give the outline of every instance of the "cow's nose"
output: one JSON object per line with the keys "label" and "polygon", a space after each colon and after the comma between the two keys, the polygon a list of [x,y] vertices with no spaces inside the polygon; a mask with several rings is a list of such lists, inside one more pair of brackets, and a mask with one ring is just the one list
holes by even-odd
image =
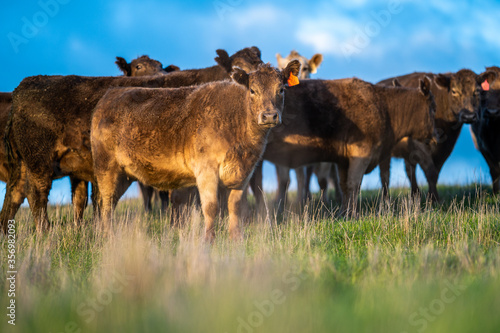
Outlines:
{"label": "cow's nose", "polygon": [[477,119],[477,117],[476,113],[467,112],[463,112],[462,114],[461,112],[461,117],[460,117],[461,122],[468,124],[474,123]]}
{"label": "cow's nose", "polygon": [[279,117],[278,112],[274,111],[265,111],[267,112],[262,112],[259,118],[259,124],[262,125],[278,125],[280,121]]}
{"label": "cow's nose", "polygon": [[490,116],[498,116],[499,112],[498,111],[500,110],[496,109],[492,109],[488,108],[486,110],[487,115]]}

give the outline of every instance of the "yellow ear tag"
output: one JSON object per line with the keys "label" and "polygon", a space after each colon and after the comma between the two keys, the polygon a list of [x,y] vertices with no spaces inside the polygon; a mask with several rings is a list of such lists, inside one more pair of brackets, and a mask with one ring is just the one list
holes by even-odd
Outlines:
{"label": "yellow ear tag", "polygon": [[299,84],[299,80],[297,76],[296,76],[291,73],[290,74],[288,81],[288,85],[290,86],[294,86]]}

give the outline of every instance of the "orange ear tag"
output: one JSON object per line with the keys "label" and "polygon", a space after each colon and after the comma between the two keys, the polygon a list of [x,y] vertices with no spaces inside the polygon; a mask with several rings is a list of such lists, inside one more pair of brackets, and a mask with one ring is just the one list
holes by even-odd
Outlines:
{"label": "orange ear tag", "polygon": [[288,85],[290,86],[294,86],[299,84],[299,80],[297,76],[296,76],[291,73],[290,74],[288,81]]}
{"label": "orange ear tag", "polygon": [[481,85],[481,86],[484,91],[488,91],[490,87],[488,82],[486,79]]}

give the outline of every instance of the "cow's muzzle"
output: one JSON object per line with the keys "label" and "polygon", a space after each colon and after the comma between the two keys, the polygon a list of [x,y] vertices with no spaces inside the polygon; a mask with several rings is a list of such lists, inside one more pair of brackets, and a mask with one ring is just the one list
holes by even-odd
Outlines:
{"label": "cow's muzzle", "polygon": [[281,118],[278,112],[276,111],[264,111],[259,114],[258,123],[260,125],[268,127],[272,127],[281,124]]}
{"label": "cow's muzzle", "polygon": [[499,117],[500,115],[499,109],[494,109],[486,108],[484,111],[486,116],[494,118],[495,117]]}
{"label": "cow's muzzle", "polygon": [[459,114],[459,121],[466,124],[471,124],[475,122],[476,122],[477,118],[478,118],[476,113],[475,112],[471,112],[467,110],[462,110]]}

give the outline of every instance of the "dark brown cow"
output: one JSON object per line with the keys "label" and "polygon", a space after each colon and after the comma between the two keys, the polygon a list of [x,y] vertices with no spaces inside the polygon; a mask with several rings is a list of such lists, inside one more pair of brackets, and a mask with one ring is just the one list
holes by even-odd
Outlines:
{"label": "dark brown cow", "polygon": [[[295,168],[301,166],[321,162],[333,162],[338,164],[341,186],[343,194],[342,211],[349,215],[356,210],[357,197],[363,174],[369,172],[390,155],[392,149],[400,140],[406,137],[422,140],[429,140],[433,137],[434,129],[433,114],[435,105],[428,80],[420,81],[420,90],[397,87],[381,87],[356,79],[342,80],[303,80],[299,86],[289,88],[286,94],[283,125],[273,129],[263,158],[277,164]],[[403,113],[400,109],[402,102],[408,106]]]}
{"label": "dark brown cow", "polygon": [[167,74],[171,72],[180,70],[180,68],[174,65],[170,65],[165,68],[162,67],[162,63],[156,60],[150,58],[146,54],[133,60],[129,64],[123,57],[116,57],[116,63],[119,69],[123,72],[125,76],[139,76],[158,75],[162,75]]}
{"label": "dark brown cow", "polygon": [[[416,73],[384,80],[377,84],[382,85],[393,85],[394,78],[405,87],[417,87],[420,79],[425,76],[432,78],[433,82],[431,89],[436,101],[436,123],[437,139],[429,145],[430,155],[421,150],[415,154],[415,150],[408,143],[398,147],[399,152],[394,155],[405,158],[406,172],[411,183],[411,191],[415,196],[419,191],[415,175],[416,163],[420,164],[425,172],[429,187],[430,199],[439,200],[437,189],[437,182],[440,171],[452,151],[459,136],[463,123],[472,123],[477,120],[477,115],[480,105],[480,84],[485,80],[493,82],[493,72],[488,72],[478,75],[470,70],[464,69],[452,74]],[[381,166],[381,177],[384,189],[389,187],[389,165],[386,160]]]}
{"label": "dark brown cow", "polygon": [[91,139],[94,158],[94,170],[101,197],[101,216],[108,222],[119,198],[134,179],[163,190],[187,187],[196,185],[199,189],[205,222],[206,238],[212,241],[215,235],[214,222],[218,208],[217,196],[219,185],[231,190],[228,201],[230,223],[229,230],[232,237],[239,236],[238,222],[243,194],[256,163],[261,159],[270,129],[281,122],[284,99],[284,84],[291,73],[297,75],[300,68],[299,61],[293,61],[282,71],[268,65],[261,65],[258,70],[249,74],[236,67],[232,75],[233,82],[217,82],[195,87],[170,89],[126,88],[110,89],[97,105],[92,120]]}
{"label": "dark brown cow", "polygon": [[[173,65],[168,66],[165,70],[162,67],[161,63],[146,56],[142,56],[136,59],[135,59],[129,64],[126,63],[125,59],[118,57],[116,62],[120,69],[125,72],[123,65],[128,66],[128,72],[134,73],[137,76],[141,75],[166,74],[171,71],[178,70],[178,67]],[[72,189],[72,201],[74,205],[74,218],[76,222],[81,219],[85,208],[87,204],[87,186],[78,181],[71,179]],[[0,128],[5,129],[12,102],[12,93],[0,93]],[[8,182],[8,164],[4,144],[0,144],[0,181]],[[136,70],[130,70],[133,66]],[[18,200],[24,201],[24,194],[23,198]]]}
{"label": "dark brown cow", "polygon": [[[481,94],[481,107],[478,121],[471,125],[471,133],[475,146],[481,153],[485,159],[489,167],[492,182],[493,194],[500,194],[500,104],[500,80],[495,80],[490,87],[484,87],[488,90],[483,90]],[[497,76],[500,75],[500,68],[496,67],[490,67],[486,70],[495,72]]]}
{"label": "dark brown cow", "polygon": [[64,76],[38,76],[25,78],[13,93],[13,107],[10,119],[11,125],[7,134],[9,143],[13,152],[10,165],[17,170],[9,176],[4,204],[0,218],[1,224],[4,228],[8,220],[13,218],[20,205],[14,198],[22,189],[24,182],[22,169],[26,167],[29,186],[28,200],[38,229],[48,226],[47,207],[47,199],[53,179],[69,175],[83,184],[94,179],[90,146],[90,124],[92,111],[99,100],[110,87],[142,86],[147,87],[176,87],[203,83],[207,81],[222,80],[228,77],[232,65],[237,65],[247,70],[256,69],[261,62],[259,50],[254,47],[244,49],[229,57],[225,50],[218,50],[216,60],[219,65],[203,69],[174,72],[167,75],[138,77],[98,77]]}
{"label": "dark brown cow", "polygon": [[[278,53],[276,55],[278,66],[278,68],[284,68],[289,61],[296,59],[300,61],[302,66],[299,79],[309,79],[311,75],[316,73],[323,60],[322,54],[315,54],[309,59],[301,55],[293,49],[285,59]],[[279,204],[280,209],[284,208],[284,204],[288,187],[290,182],[290,169],[282,166],[277,165],[276,170],[278,182],[278,188],[276,200]],[[310,178],[305,167],[301,167],[294,170],[296,174],[297,182],[297,201],[302,204],[306,199],[310,197]],[[315,165],[314,171],[316,171],[318,176],[318,180],[320,184],[320,188],[323,192],[322,198],[326,199],[326,186],[323,187],[323,178],[328,177],[331,164],[327,163]],[[257,203],[257,205],[262,207],[259,210],[264,207],[263,203]],[[324,172],[328,168],[326,177],[325,177]],[[313,170],[311,166],[311,171]]]}

